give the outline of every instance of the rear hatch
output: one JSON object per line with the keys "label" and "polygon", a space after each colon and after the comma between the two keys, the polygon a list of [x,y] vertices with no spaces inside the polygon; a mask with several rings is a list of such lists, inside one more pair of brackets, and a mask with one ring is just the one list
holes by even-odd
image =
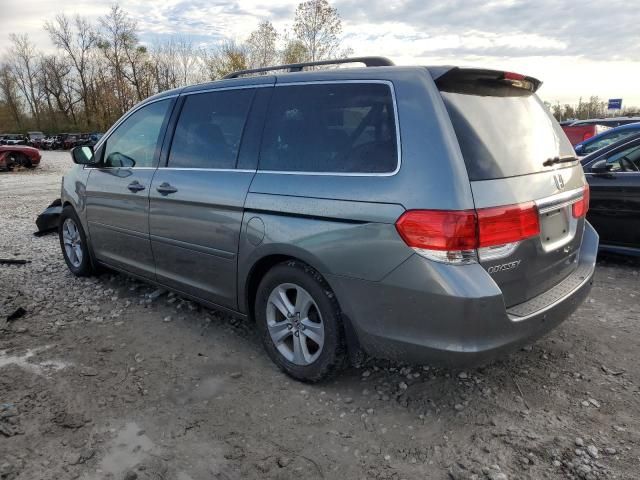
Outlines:
{"label": "rear hatch", "polygon": [[453,68],[444,72],[432,73],[449,115],[460,146],[470,180],[476,208],[479,233],[478,261],[485,268],[502,290],[507,307],[524,302],[551,288],[565,278],[576,268],[584,226],[584,216],[588,207],[588,190],[581,167],[565,134],[535,93],[541,83],[536,79],[512,73],[488,70]]}

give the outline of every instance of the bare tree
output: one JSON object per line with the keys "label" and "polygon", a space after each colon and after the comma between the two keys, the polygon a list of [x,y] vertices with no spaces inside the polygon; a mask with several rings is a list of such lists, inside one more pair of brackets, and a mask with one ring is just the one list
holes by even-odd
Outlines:
{"label": "bare tree", "polygon": [[342,31],[341,20],[336,8],[332,7],[327,0],[310,0],[299,4],[296,10],[293,29],[296,37],[306,49],[307,55],[306,60],[313,61],[327,59],[336,55],[340,46],[340,35]]}
{"label": "bare tree", "polygon": [[38,81],[39,69],[39,64],[38,55],[33,44],[26,34],[20,35],[10,34],[10,40],[12,45],[9,50],[11,70],[16,80],[19,89],[23,95],[29,107],[32,116],[35,121],[37,127],[40,128],[41,122],[40,110],[41,94]]}
{"label": "bare tree", "polygon": [[177,69],[178,73],[178,84],[175,86],[183,86],[199,82],[203,80],[201,69],[201,60],[199,52],[188,38],[180,37],[172,41],[175,45]]}
{"label": "bare tree", "polygon": [[250,64],[252,68],[259,68],[272,65],[276,62],[278,55],[276,44],[278,37],[278,33],[270,21],[264,21],[259,24],[257,29],[251,33],[246,43],[249,56]]}
{"label": "bare tree", "polygon": [[[117,4],[94,23],[81,16],[70,17],[60,14],[45,23],[44,28],[58,52],[52,55],[44,55],[37,51],[26,35],[13,35],[5,66],[0,63],[0,121],[23,128],[37,125],[44,129],[70,128],[81,130],[105,129],[136,102],[157,92],[224,76],[232,71],[275,64],[280,62],[293,63],[339,55],[341,26],[337,11],[325,0],[310,0],[298,5],[291,35],[281,35],[269,20],[262,21],[243,43],[225,39],[209,50],[199,47],[187,38],[171,37],[149,47],[140,41],[138,24]],[[284,46],[282,51],[277,50],[281,42]]]}
{"label": "bare tree", "polygon": [[51,55],[42,58],[41,63],[41,80],[49,111],[49,122],[53,125],[58,125],[62,122],[76,126],[78,124],[75,106],[82,99],[78,96],[73,94],[74,80],[72,76],[73,67],[70,61],[65,57]]}
{"label": "bare tree", "polygon": [[2,100],[8,109],[14,121],[17,128],[22,128],[21,108],[19,94],[15,79],[8,64],[2,64],[0,67],[0,92]]}
{"label": "bare tree", "polygon": [[131,107],[134,102],[127,80],[133,80],[135,89],[139,88],[137,72],[127,72],[131,62],[138,58],[135,52],[138,45],[135,21],[131,20],[126,13],[119,5],[115,4],[107,15],[100,17],[99,22],[101,29],[100,36],[97,44],[107,60],[112,71],[120,113],[122,114]]}
{"label": "bare tree", "polygon": [[90,96],[90,87],[91,79],[89,73],[89,64],[92,50],[95,46],[97,41],[93,26],[84,18],[77,15],[74,20],[74,30],[65,14],[56,15],[54,22],[45,22],[44,28],[48,33],[52,43],[66,54],[73,65],[77,75],[78,89],[83,105],[87,124],[91,125],[92,121],[91,115],[94,109],[94,105]]}

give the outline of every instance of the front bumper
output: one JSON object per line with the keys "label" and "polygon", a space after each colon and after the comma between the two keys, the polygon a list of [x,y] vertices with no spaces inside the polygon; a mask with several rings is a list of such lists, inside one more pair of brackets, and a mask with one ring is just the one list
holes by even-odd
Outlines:
{"label": "front bumper", "polygon": [[544,335],[570,316],[589,294],[593,281],[598,244],[598,235],[590,224],[586,222],[577,268],[570,276],[548,291],[522,304],[506,309],[500,289],[481,265],[450,266],[429,261],[417,255],[412,256],[380,282],[374,282],[334,276],[328,277],[361,347],[373,356],[417,363],[434,363],[452,366],[482,364]]}

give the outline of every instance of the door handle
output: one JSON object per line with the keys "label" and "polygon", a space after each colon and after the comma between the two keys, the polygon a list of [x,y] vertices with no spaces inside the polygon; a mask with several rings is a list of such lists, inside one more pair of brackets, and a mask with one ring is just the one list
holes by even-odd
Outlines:
{"label": "door handle", "polygon": [[166,195],[177,192],[179,190],[166,182],[164,182],[155,189],[161,194]]}
{"label": "door handle", "polygon": [[134,193],[145,189],[146,188],[145,186],[141,184],[140,184],[137,180],[130,183],[127,188]]}

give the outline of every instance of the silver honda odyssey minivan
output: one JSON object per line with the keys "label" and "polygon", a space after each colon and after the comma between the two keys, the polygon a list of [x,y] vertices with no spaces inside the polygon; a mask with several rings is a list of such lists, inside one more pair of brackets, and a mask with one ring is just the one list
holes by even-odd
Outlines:
{"label": "silver honda odyssey minivan", "polygon": [[[67,266],[76,275],[89,275],[102,265],[172,290],[205,305],[254,320],[271,359],[287,373],[298,380],[317,381],[333,373],[355,352],[412,362],[434,362],[454,365],[484,362],[545,334],[569,316],[585,298],[591,288],[599,237],[586,220],[590,191],[570,143],[535,93],[541,83],[533,77],[502,71],[449,67],[400,67],[379,56],[281,66],[236,72],[219,81],[163,92],[140,103],[115,123],[94,148],[78,147],[71,152],[76,165],[63,177],[60,243]],[[366,67],[317,70],[317,64],[363,62]]]}

